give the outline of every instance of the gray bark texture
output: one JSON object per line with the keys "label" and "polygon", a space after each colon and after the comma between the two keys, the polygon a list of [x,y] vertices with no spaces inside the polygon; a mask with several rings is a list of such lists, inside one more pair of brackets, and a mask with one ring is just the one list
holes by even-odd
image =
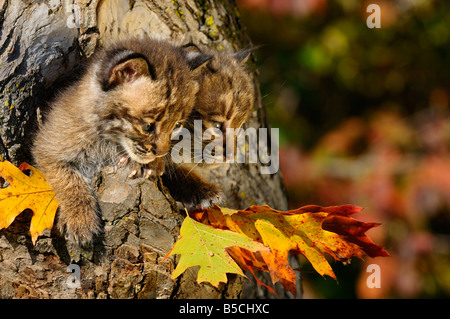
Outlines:
{"label": "gray bark texture", "polygon": [[[196,280],[197,269],[191,268],[174,281],[170,277],[178,258],[162,259],[178,238],[180,226],[185,216],[159,179],[129,179],[126,169],[106,167],[94,182],[105,225],[104,236],[89,248],[79,248],[48,230],[32,245],[28,230],[32,212],[24,211],[9,228],[0,231],[0,298],[233,298],[266,296],[250,280],[240,276],[229,276],[229,282],[218,289],[206,283],[198,284]],[[30,147],[40,114],[51,94],[71,72],[100,46],[113,39],[143,34],[174,40],[180,43],[192,42],[231,52],[252,45],[239,21],[239,13],[233,0],[214,1],[204,0],[156,0],[150,1],[128,0],[0,0],[0,157],[17,165],[24,161],[32,164]],[[287,210],[287,201],[280,173],[272,175],[260,175],[259,164],[233,164],[211,171],[210,179],[220,184],[226,195],[226,207],[243,209],[251,205],[267,204],[279,210]],[[257,100],[252,117],[247,125],[256,128],[267,126],[264,109],[257,88]],[[67,268],[71,263],[80,266],[81,288],[71,288],[68,284],[71,274]],[[258,89],[257,71],[253,70],[255,84]],[[254,61],[249,63],[251,69]]]}

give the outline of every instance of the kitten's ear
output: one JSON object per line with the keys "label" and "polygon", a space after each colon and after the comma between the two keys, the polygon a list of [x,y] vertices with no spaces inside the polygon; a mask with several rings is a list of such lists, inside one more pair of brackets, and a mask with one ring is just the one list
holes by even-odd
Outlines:
{"label": "kitten's ear", "polygon": [[199,70],[203,67],[211,60],[213,56],[211,55],[198,52],[190,51],[185,51],[185,55],[187,63],[189,67],[190,71]]}
{"label": "kitten's ear", "polygon": [[231,57],[237,60],[238,63],[242,65],[245,64],[250,56],[250,54],[257,48],[248,48],[250,49],[245,49],[231,54]]}
{"label": "kitten's ear", "polygon": [[134,80],[142,76],[150,76],[149,66],[147,60],[143,57],[138,56],[134,57],[133,56],[123,61],[112,67],[109,73],[108,87],[113,87],[123,83],[129,82]]}

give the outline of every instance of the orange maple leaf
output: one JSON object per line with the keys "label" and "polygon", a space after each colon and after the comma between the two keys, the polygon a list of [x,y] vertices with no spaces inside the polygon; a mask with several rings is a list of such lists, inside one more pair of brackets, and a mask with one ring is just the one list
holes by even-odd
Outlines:
{"label": "orange maple leaf", "polygon": [[[33,210],[33,215],[30,225],[30,233],[34,245],[38,237],[47,228],[52,228],[55,215],[59,204],[52,189],[47,183],[44,176],[40,171],[26,163],[22,163],[19,168],[16,167],[8,161],[0,162],[0,175],[9,183],[8,187],[0,189],[0,229],[7,228],[21,212],[27,209]],[[30,171],[30,176],[26,175],[24,171]]]}

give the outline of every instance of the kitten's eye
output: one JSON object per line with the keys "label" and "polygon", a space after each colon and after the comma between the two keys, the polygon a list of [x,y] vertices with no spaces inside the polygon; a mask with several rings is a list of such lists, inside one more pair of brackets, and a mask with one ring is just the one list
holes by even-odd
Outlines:
{"label": "kitten's eye", "polygon": [[221,122],[213,121],[212,123],[212,127],[215,128],[220,129],[222,128],[222,124]]}
{"label": "kitten's eye", "polygon": [[155,130],[155,126],[154,123],[143,123],[142,126],[142,130],[147,133],[151,133]]}
{"label": "kitten's eye", "polygon": [[177,122],[175,126],[175,129],[181,128],[183,125],[183,123],[181,122]]}

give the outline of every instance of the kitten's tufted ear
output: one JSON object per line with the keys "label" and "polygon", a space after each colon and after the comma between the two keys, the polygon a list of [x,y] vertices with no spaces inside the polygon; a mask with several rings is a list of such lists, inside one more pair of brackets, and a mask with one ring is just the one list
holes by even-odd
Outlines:
{"label": "kitten's tufted ear", "polygon": [[231,57],[237,60],[239,64],[243,65],[244,64],[245,64],[250,56],[250,54],[257,48],[248,48],[250,49],[245,49],[231,54]]}
{"label": "kitten's tufted ear", "polygon": [[211,60],[213,56],[208,54],[200,53],[202,52],[188,51],[187,50],[183,52],[186,59],[186,61],[189,67],[190,71],[198,70],[200,69],[207,64],[209,60]]}
{"label": "kitten's tufted ear", "polygon": [[110,71],[109,81],[109,85],[115,86],[123,83],[132,81],[142,76],[149,76],[150,74],[148,64],[145,58],[138,57],[137,58],[133,58],[125,61],[113,67]]}
{"label": "kitten's tufted ear", "polygon": [[136,53],[130,50],[124,50],[122,51],[109,53],[111,56],[105,58],[107,65],[104,63],[100,72],[104,74],[101,76],[102,86],[105,91],[110,90],[121,84],[130,82],[142,76],[147,76],[154,77],[152,70],[146,58],[142,54]]}

